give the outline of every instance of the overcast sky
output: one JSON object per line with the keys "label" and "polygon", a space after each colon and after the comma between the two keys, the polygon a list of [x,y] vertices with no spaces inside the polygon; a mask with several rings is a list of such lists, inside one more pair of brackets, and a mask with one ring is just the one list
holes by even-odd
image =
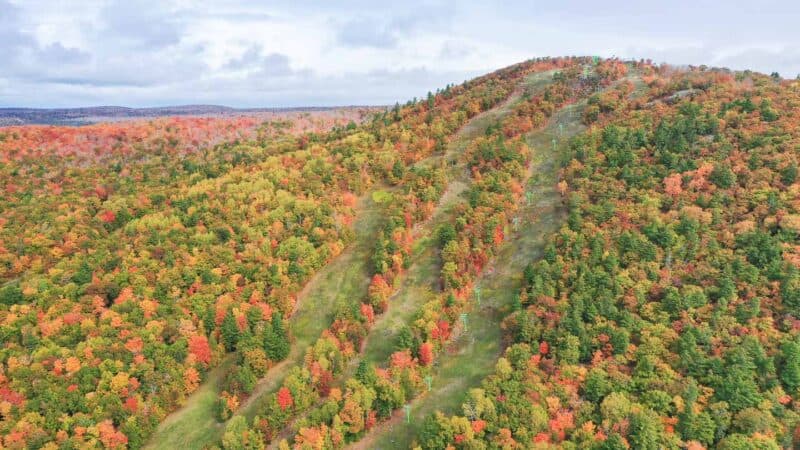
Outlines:
{"label": "overcast sky", "polygon": [[432,1],[294,1],[86,0],[0,0],[0,106],[61,107],[100,105],[154,106],[182,104],[219,104],[242,107],[363,104],[391,104],[535,56],[592,55],[646,58],[678,64],[700,64],[772,72],[794,78],[800,71],[800,1],[733,1],[673,0],[669,2],[617,1]]}

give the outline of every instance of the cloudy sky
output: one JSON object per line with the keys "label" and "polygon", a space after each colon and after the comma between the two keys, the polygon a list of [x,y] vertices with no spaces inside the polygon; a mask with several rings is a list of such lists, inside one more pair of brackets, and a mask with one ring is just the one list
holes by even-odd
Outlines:
{"label": "cloudy sky", "polygon": [[303,1],[81,0],[0,0],[0,106],[61,107],[100,105],[157,106],[180,104],[221,104],[241,107],[364,104],[391,104],[538,55],[593,55],[644,58],[679,64],[700,64],[772,72],[794,78],[800,71],[800,1],[674,0],[668,2],[616,1],[412,1]]}

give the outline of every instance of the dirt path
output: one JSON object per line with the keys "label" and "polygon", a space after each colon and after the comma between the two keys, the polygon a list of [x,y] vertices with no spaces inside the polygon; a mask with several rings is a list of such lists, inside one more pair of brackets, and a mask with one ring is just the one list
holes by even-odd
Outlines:
{"label": "dirt path", "polygon": [[519,229],[501,246],[491,268],[486,270],[479,279],[482,302],[469,313],[467,331],[450,342],[435,367],[431,392],[424,394],[411,403],[410,423],[406,421],[402,410],[396,412],[390,420],[375,428],[360,441],[351,445],[350,449],[409,449],[426,416],[438,410],[448,414],[457,413],[469,388],[479,386],[481,381],[493,371],[495,362],[502,352],[500,323],[507,314],[514,297],[522,285],[522,271],[527,264],[541,257],[548,236],[557,230],[566,215],[556,188],[556,154],[551,141],[555,138],[564,144],[567,138],[582,131],[579,113],[582,105],[578,104],[559,109],[546,128],[529,134],[528,141],[534,151],[527,188],[533,195],[532,204],[523,205],[518,213]]}

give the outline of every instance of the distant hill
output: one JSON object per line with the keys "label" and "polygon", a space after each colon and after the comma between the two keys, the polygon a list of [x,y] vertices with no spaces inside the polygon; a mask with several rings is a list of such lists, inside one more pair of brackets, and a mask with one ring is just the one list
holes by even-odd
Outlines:
{"label": "distant hill", "polygon": [[29,124],[74,125],[83,125],[92,123],[169,116],[218,116],[237,115],[267,112],[316,111],[339,109],[342,107],[300,107],[278,108],[252,108],[242,109],[216,105],[180,105],[175,106],[140,108],[133,108],[117,106],[102,106],[79,108],[62,108],[48,109],[26,108],[0,108],[0,126],[24,125]]}

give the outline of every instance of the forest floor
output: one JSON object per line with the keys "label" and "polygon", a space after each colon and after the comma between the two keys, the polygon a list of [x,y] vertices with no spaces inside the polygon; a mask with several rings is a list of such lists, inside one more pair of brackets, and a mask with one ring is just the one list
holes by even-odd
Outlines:
{"label": "forest floor", "polygon": [[553,148],[553,139],[557,140],[557,147],[566,145],[569,137],[576,135],[584,128],[579,119],[583,102],[563,108],[556,113],[545,128],[531,133],[527,138],[533,154],[526,190],[532,194],[532,201],[528,205],[525,196],[518,214],[518,228],[501,246],[495,258],[478,280],[481,290],[481,301],[467,317],[467,329],[450,342],[434,366],[432,390],[411,403],[410,420],[406,421],[404,412],[400,410],[388,421],[371,430],[362,440],[352,445],[352,449],[402,449],[410,448],[426,417],[437,410],[447,414],[458,413],[469,388],[479,386],[482,379],[492,373],[495,363],[503,350],[500,323],[509,312],[514,297],[522,287],[522,271],[527,264],[541,258],[548,237],[557,230],[566,216],[566,211],[556,190],[558,150]]}

